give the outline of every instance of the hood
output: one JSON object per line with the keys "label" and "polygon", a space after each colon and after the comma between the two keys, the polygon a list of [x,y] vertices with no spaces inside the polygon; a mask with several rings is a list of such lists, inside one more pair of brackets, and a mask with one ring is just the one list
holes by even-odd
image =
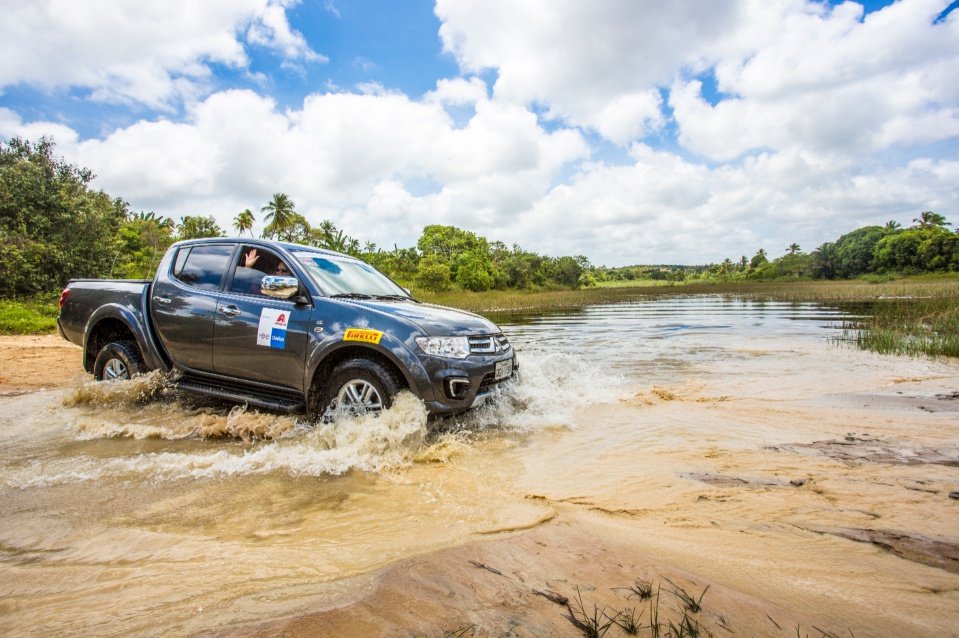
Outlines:
{"label": "hood", "polygon": [[478,315],[453,308],[429,304],[396,301],[352,300],[350,302],[415,323],[429,336],[449,336],[489,334],[502,332],[494,323]]}

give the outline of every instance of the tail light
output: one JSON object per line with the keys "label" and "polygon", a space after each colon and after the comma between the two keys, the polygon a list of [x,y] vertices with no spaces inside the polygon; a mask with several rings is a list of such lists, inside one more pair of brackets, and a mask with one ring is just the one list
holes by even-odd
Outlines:
{"label": "tail light", "polygon": [[70,288],[68,287],[61,292],[58,303],[58,307],[61,311],[71,292]]}

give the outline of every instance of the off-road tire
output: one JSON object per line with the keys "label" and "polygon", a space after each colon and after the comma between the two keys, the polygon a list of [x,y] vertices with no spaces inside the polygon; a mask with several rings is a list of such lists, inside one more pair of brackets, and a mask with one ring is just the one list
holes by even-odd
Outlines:
{"label": "off-road tire", "polygon": [[106,381],[126,380],[147,371],[137,345],[131,341],[118,341],[105,344],[98,353],[93,368],[94,379],[98,381],[108,380]]}
{"label": "off-road tire", "polygon": [[323,383],[314,402],[311,417],[314,422],[328,422],[336,416],[344,415],[361,416],[367,413],[378,413],[391,407],[393,398],[403,387],[393,372],[379,362],[369,359],[357,358],[343,361],[334,367],[328,379]]}

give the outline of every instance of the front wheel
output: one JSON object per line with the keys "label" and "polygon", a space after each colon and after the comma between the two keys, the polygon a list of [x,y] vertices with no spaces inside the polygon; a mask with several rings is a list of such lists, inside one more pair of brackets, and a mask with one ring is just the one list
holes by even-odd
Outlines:
{"label": "front wheel", "polygon": [[146,371],[142,358],[137,347],[133,342],[126,341],[110,342],[103,346],[98,354],[94,364],[94,379],[98,381],[108,380],[106,381],[129,380],[135,375],[140,374]]}
{"label": "front wheel", "polygon": [[392,372],[378,362],[367,359],[351,359],[338,364],[320,391],[314,404],[313,419],[328,422],[340,417],[352,418],[369,414],[378,414],[392,405],[392,399],[401,389],[400,383]]}

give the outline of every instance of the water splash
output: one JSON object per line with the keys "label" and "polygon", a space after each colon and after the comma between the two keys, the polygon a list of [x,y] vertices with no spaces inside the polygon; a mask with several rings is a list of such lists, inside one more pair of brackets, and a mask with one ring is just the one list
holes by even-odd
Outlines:
{"label": "water splash", "polygon": [[612,402],[628,394],[628,385],[623,377],[608,372],[599,366],[572,355],[561,353],[522,353],[519,378],[510,384],[506,391],[498,394],[484,406],[461,417],[454,429],[481,430],[496,428],[524,431],[533,431],[553,427],[575,427],[575,414],[577,410],[599,403]]}

